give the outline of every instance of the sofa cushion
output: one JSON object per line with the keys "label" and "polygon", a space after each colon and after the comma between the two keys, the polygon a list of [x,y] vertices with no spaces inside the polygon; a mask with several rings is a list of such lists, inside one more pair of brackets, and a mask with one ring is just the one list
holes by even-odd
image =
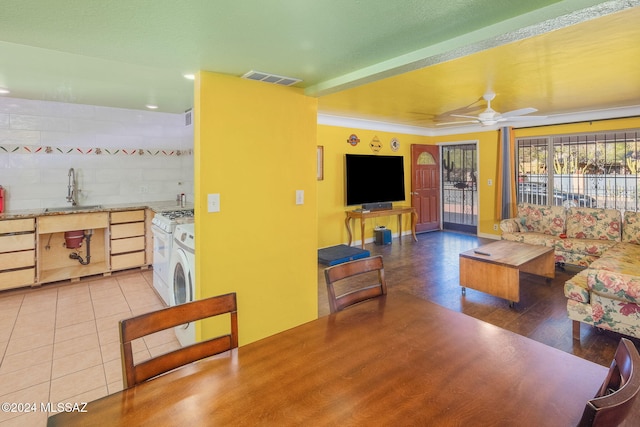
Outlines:
{"label": "sofa cushion", "polygon": [[595,239],[618,241],[621,241],[621,216],[620,211],[613,209],[585,208],[576,207],[568,209],[566,219],[566,233],[568,238]]}
{"label": "sofa cushion", "polygon": [[630,262],[622,258],[616,258],[610,257],[607,255],[598,259],[591,264],[589,268],[611,272],[619,273],[632,276],[638,276],[640,279],[640,264],[637,262]]}
{"label": "sofa cushion", "polygon": [[505,219],[500,222],[500,228],[502,232],[507,233],[521,232],[518,220],[514,218],[509,218],[511,219]]}
{"label": "sofa cushion", "polygon": [[640,246],[632,243],[619,242],[611,248],[600,258],[594,261],[590,267],[593,269],[599,269],[634,276],[640,276]]}
{"label": "sofa cushion", "polygon": [[565,224],[565,214],[563,206],[545,206],[530,204],[520,204],[518,207],[518,217],[521,222],[520,226],[523,231],[536,232],[554,236],[558,236],[564,232]]}
{"label": "sofa cushion", "polygon": [[558,251],[562,251],[570,253],[575,253],[600,257],[606,251],[617,244],[617,242],[608,240],[589,239],[571,238],[567,238],[565,239],[557,239],[555,242],[554,249]]}
{"label": "sofa cushion", "polygon": [[604,254],[603,258],[606,260],[614,260],[620,262],[637,265],[639,273],[640,275],[640,246],[632,243],[620,242],[614,245]]}
{"label": "sofa cushion", "polygon": [[534,245],[550,247],[554,247],[555,242],[556,238],[548,234],[541,233],[537,232],[516,232],[514,233],[503,233],[502,238],[504,240],[519,242]]}
{"label": "sofa cushion", "polygon": [[640,212],[631,211],[627,210],[624,214],[624,217],[622,233],[622,242],[632,243],[633,244],[640,245]]}
{"label": "sofa cushion", "polygon": [[598,256],[591,255],[587,255],[582,253],[578,253],[561,251],[556,249],[555,252],[555,262],[558,263],[569,264],[578,266],[589,267],[594,261],[598,259]]}

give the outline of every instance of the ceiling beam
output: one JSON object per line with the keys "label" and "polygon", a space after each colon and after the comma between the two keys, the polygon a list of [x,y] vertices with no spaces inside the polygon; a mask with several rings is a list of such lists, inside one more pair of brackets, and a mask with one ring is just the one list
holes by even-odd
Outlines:
{"label": "ceiling beam", "polygon": [[437,44],[432,45],[314,85],[305,89],[305,95],[319,97],[408,72],[423,68],[524,39],[583,22],[640,5],[640,0],[613,0],[604,2],[595,0],[564,0],[546,7],[498,23]]}

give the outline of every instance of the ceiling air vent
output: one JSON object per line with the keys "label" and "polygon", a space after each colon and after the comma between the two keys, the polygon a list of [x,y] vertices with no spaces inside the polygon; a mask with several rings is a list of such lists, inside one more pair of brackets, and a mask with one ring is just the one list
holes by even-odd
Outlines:
{"label": "ceiling air vent", "polygon": [[271,74],[252,70],[242,76],[242,78],[270,83],[286,86],[290,86],[297,83],[301,81],[301,79],[299,79]]}

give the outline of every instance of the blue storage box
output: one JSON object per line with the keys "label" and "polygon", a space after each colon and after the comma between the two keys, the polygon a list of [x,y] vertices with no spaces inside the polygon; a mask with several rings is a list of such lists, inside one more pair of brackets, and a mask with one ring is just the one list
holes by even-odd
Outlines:
{"label": "blue storage box", "polygon": [[383,228],[377,228],[379,229],[375,229],[375,243],[378,245],[387,245],[392,243],[391,238],[391,232],[389,229]]}

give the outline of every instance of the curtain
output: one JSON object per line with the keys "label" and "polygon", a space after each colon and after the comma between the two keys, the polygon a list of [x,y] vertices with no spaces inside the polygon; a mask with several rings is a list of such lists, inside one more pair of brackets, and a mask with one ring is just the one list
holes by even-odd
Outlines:
{"label": "curtain", "polygon": [[498,176],[496,204],[496,220],[500,220],[514,217],[516,213],[516,176],[515,139],[513,133],[513,129],[509,127],[504,127],[499,130]]}

